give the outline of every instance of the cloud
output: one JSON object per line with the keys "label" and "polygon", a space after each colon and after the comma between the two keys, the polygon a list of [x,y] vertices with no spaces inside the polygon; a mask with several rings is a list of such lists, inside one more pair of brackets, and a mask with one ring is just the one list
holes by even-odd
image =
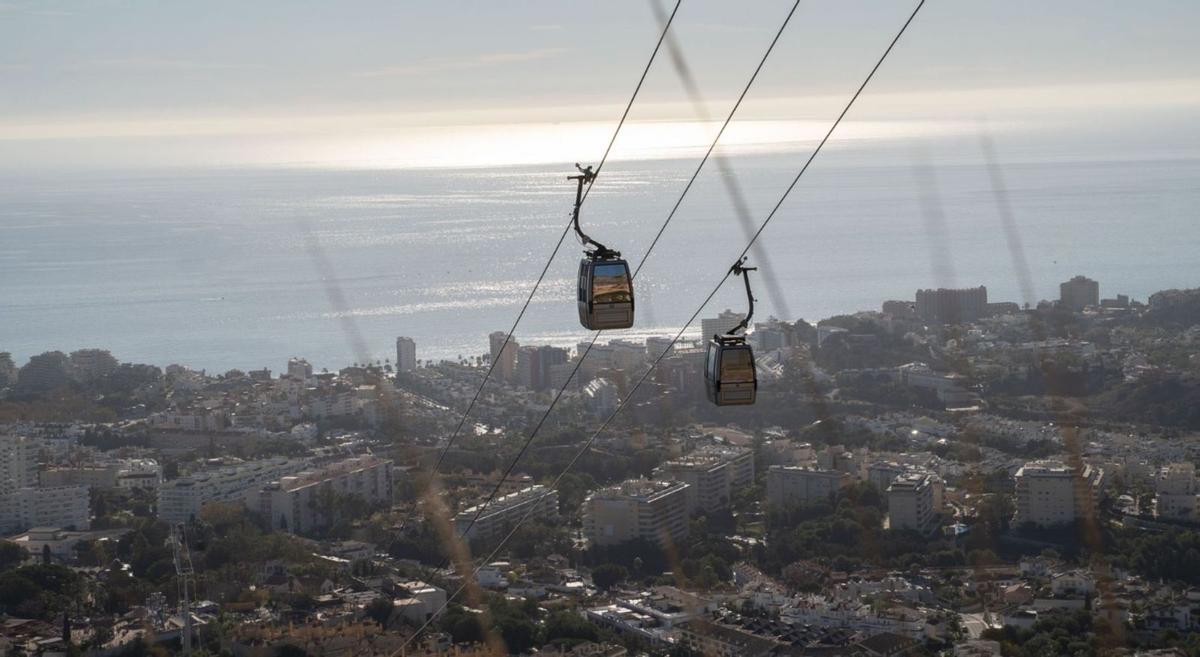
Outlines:
{"label": "cloud", "polygon": [[215,62],[186,59],[151,57],[130,57],[124,58],[91,59],[66,66],[63,70],[72,71],[110,71],[133,72],[172,72],[242,70],[261,67],[238,63]]}
{"label": "cloud", "polygon": [[567,52],[562,48],[544,48],[528,51],[488,53],[467,57],[439,57],[422,59],[410,64],[386,67],[353,73],[352,77],[361,78],[395,77],[427,75],[446,71],[485,68],[546,59]]}
{"label": "cloud", "polygon": [[50,7],[40,3],[36,3],[0,2],[0,14],[22,14],[32,16],[54,17],[69,16],[76,15],[76,12],[54,7]]}
{"label": "cloud", "polygon": [[528,29],[531,31],[545,32],[546,31],[561,31],[565,26],[558,24],[536,24],[534,25],[530,25]]}

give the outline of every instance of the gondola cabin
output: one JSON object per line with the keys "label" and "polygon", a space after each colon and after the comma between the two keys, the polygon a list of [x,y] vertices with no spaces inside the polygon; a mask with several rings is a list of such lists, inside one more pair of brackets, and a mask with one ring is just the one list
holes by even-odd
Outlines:
{"label": "gondola cabin", "polygon": [[581,325],[592,330],[624,329],[633,326],[634,312],[634,296],[631,277],[626,261],[619,258],[583,258],[580,264],[578,284],[578,308]]}
{"label": "gondola cabin", "polygon": [[707,392],[709,400],[719,406],[732,405],[750,405],[755,403],[757,386],[755,361],[752,348],[746,341],[745,336],[714,335],[709,343],[706,359],[705,373]]}

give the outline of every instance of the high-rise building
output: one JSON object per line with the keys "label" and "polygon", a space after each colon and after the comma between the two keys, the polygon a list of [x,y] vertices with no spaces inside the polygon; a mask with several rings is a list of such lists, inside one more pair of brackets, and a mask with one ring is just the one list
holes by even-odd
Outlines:
{"label": "high-rise building", "polygon": [[689,513],[716,512],[729,508],[731,495],[731,476],[729,463],[717,456],[692,454],[687,456],[666,461],[654,470],[655,478],[670,481],[682,482],[688,484],[688,492]]}
{"label": "high-rise building", "polygon": [[731,488],[736,489],[748,487],[754,484],[756,471],[753,450],[747,447],[724,444],[725,445],[707,445],[699,448],[692,454],[708,456],[716,456],[729,464],[730,484]]}
{"label": "high-rise building", "polygon": [[906,529],[926,533],[932,529],[936,518],[934,508],[934,492],[930,475],[922,473],[907,473],[896,477],[886,490],[889,514],[889,525],[891,529]]}
{"label": "high-rise building", "polygon": [[84,349],[71,352],[70,357],[73,378],[78,381],[89,383],[97,381],[118,368],[119,364],[109,351],[100,349]]}
{"label": "high-rise building", "polygon": [[753,333],[749,336],[755,349],[762,351],[771,351],[783,348],[790,345],[793,332],[791,325],[772,317],[766,322],[755,323]]}
{"label": "high-rise building", "polygon": [[62,387],[68,384],[70,379],[71,364],[69,358],[60,351],[51,351],[34,356],[18,371],[17,389],[23,394],[44,392]]}
{"label": "high-rise building", "polygon": [[1036,461],[1025,464],[1015,475],[1016,489],[1016,524],[1030,522],[1038,525],[1049,526],[1065,524],[1095,513],[1104,472],[1085,463],[1081,471],[1057,461]]}
{"label": "high-rise building", "polygon": [[867,465],[867,481],[872,484],[880,491],[887,491],[892,482],[898,477],[906,473],[907,469],[898,463],[886,461],[877,461]]}
{"label": "high-rise building", "polygon": [[13,360],[10,352],[0,352],[0,389],[15,385],[17,381],[18,368]]}
{"label": "high-rise building", "polygon": [[583,522],[585,535],[594,545],[614,545],[640,538],[663,546],[685,539],[688,533],[688,485],[681,482],[643,480],[628,480],[617,485],[595,491],[587,497],[583,505]]}
{"label": "high-rise building", "polygon": [[707,341],[715,334],[725,334],[735,326],[745,319],[746,315],[743,313],[732,312],[734,311],[727,309],[715,318],[702,319],[701,325],[702,329],[701,335],[703,340]]}
{"label": "high-rise building", "polygon": [[1060,303],[1064,308],[1074,311],[1080,311],[1089,306],[1100,306],[1099,282],[1078,274],[1068,281],[1060,283]]}
{"label": "high-rise building", "polygon": [[772,466],[768,469],[767,480],[767,503],[769,507],[778,508],[799,504],[809,504],[830,499],[852,484],[854,480],[848,473],[834,470],[825,470],[794,466]]}
{"label": "high-rise building", "polygon": [[514,376],[517,354],[519,345],[515,337],[510,339],[505,343],[508,334],[501,331],[490,333],[490,354],[492,361],[495,365],[495,372],[503,380],[512,382]]}
{"label": "high-rise building", "polygon": [[1194,463],[1171,463],[1161,469],[1155,482],[1156,494],[1155,511],[1158,516],[1177,519],[1190,520],[1196,517],[1198,502],[1198,490]]}
{"label": "high-rise building", "polygon": [[310,363],[306,359],[295,357],[289,359],[287,366],[287,373],[289,377],[302,382],[306,381],[312,377],[313,373],[313,369]]}
{"label": "high-rise building", "polygon": [[416,347],[415,342],[412,338],[400,336],[396,340],[396,372],[409,372],[416,369]]}
{"label": "high-rise building", "polygon": [[515,367],[514,382],[519,386],[533,390],[540,389],[542,381],[542,372],[540,364],[540,352],[537,346],[521,346],[517,351],[517,355]]}
{"label": "high-rise building", "polygon": [[916,314],[926,322],[936,324],[956,324],[975,321],[987,314],[987,287],[980,286],[976,288],[958,289],[924,289],[916,291]]}
{"label": "high-rise building", "polygon": [[535,485],[493,499],[480,513],[480,505],[471,506],[459,512],[454,518],[456,534],[467,540],[485,540],[502,536],[523,519],[552,521],[558,517],[558,492],[543,485]]}
{"label": "high-rise building", "polygon": [[21,488],[38,485],[38,458],[39,444],[33,439],[24,436],[8,435],[0,435],[0,498]]}
{"label": "high-rise building", "polygon": [[552,387],[552,382],[555,378],[555,367],[567,363],[569,356],[569,351],[565,348],[543,345],[538,348],[538,384],[535,388],[540,390]]}

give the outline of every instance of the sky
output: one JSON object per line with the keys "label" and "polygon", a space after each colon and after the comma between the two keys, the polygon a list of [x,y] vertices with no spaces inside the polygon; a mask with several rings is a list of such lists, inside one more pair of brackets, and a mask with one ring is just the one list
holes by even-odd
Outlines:
{"label": "sky", "polygon": [[[601,149],[656,40],[659,28],[648,0],[472,2],[445,0],[314,2],[283,0],[185,2],[0,0],[0,169],[275,164],[306,166],[443,166],[564,161]],[[1134,3],[1103,0],[930,0],[851,115],[846,136],[887,139],[897,135],[966,132],[981,121],[1035,140],[1044,137],[1200,153],[1196,119],[1200,111],[1200,2],[1156,0]],[[750,148],[812,140],[837,112],[916,4],[897,0],[804,0],[742,110],[727,143]],[[683,0],[673,28],[713,115],[724,115],[792,3],[786,0]],[[711,127],[700,124],[665,56],[651,71],[617,156],[634,157],[673,154],[706,143]]]}

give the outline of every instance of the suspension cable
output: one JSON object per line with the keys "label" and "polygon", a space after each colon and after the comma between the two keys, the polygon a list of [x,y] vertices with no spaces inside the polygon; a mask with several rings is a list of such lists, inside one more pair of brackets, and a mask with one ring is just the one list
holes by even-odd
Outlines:
{"label": "suspension cable", "polygon": [[[739,259],[747,253],[777,212],[873,77],[925,3],[925,0],[920,0],[914,9],[845,106],[788,187],[741,252]],[[627,403],[692,324],[732,274],[733,270],[729,269],[683,326],[675,335],[668,346],[651,364],[613,410],[555,478],[548,490],[555,490],[562,479],[574,466]],[[401,651],[427,628],[467,586],[467,581],[475,578],[483,565],[492,561],[525,521],[531,517],[537,505],[530,505],[499,543],[463,583],[401,646]]]}
{"label": "suspension cable", "polygon": [[[579,202],[579,206],[585,201],[608,157],[654,62],[682,1],[676,0],[674,8],[663,26],[661,33],[629,99],[599,163],[591,176]],[[521,322],[572,226],[572,222],[568,220],[551,253],[522,306],[497,353],[501,355],[508,346],[518,326]],[[431,478],[437,477],[441,467],[450,449],[459,435],[465,423],[497,365],[499,358],[493,358],[484,376],[451,436],[439,454],[431,470]],[[407,526],[416,507],[415,503],[401,523],[401,532]]]}
{"label": "suspension cable", "polygon": [[[631,276],[631,280],[635,279],[689,192],[737,111],[798,8],[800,0],[796,0],[784,19],[713,140],[669,213]],[[575,366],[532,431],[484,502],[478,506],[475,515],[462,533],[464,537],[495,497],[529,447],[562,396],[573,380],[581,365],[596,343],[602,331],[596,331],[585,349],[576,360]]]}

